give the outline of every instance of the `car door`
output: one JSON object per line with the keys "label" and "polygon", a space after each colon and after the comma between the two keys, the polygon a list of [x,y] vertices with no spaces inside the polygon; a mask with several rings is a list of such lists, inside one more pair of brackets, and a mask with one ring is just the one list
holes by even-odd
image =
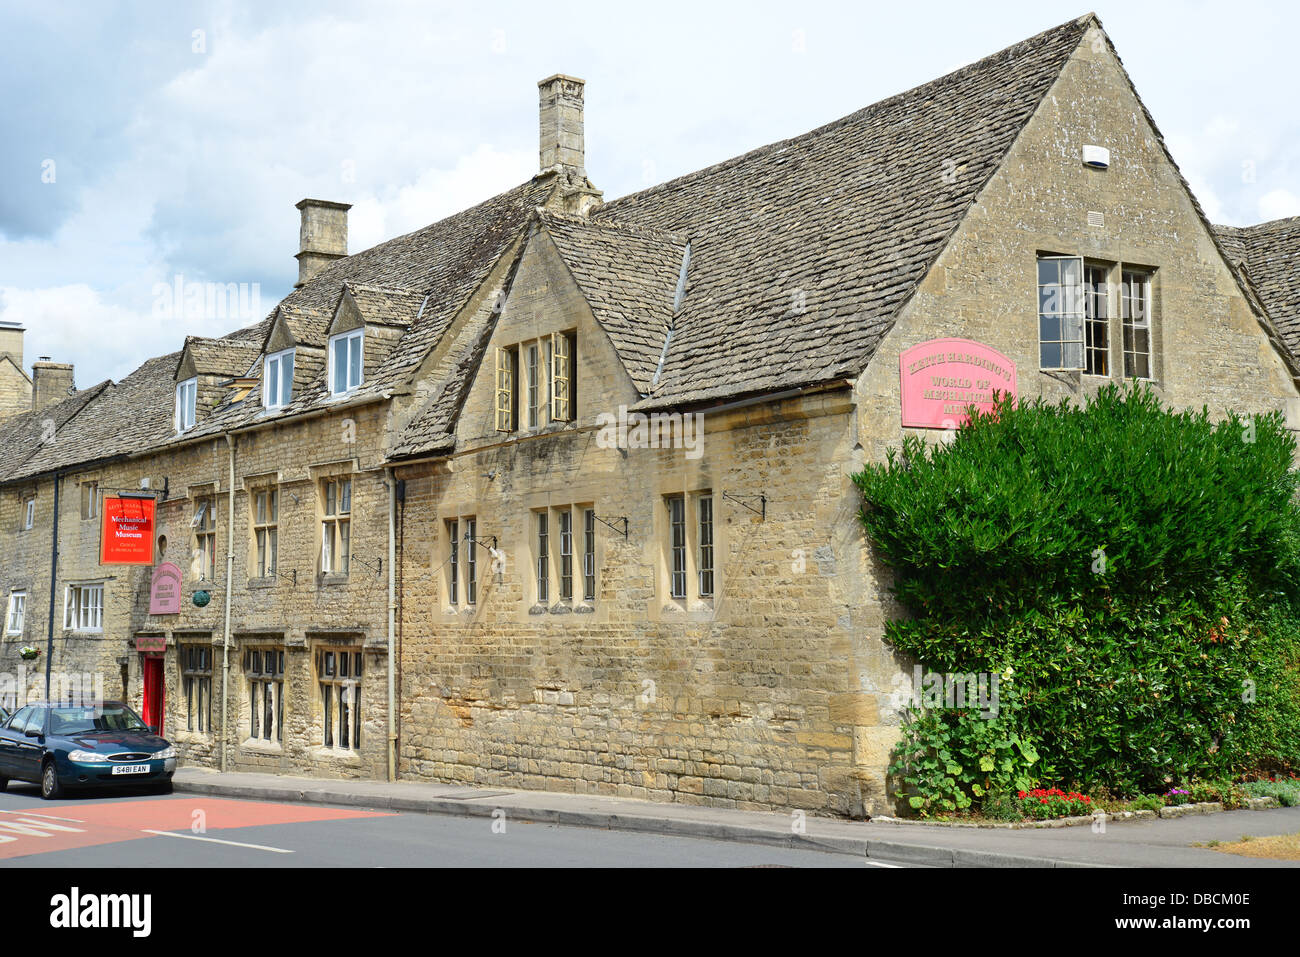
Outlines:
{"label": "car door", "polygon": [[19,709],[0,729],[0,776],[8,778],[16,777],[17,765],[19,752],[18,741],[23,737],[27,719],[33,709],[29,706]]}
{"label": "car door", "polygon": [[48,708],[44,705],[30,706],[25,726],[22,733],[14,735],[16,745],[14,771],[12,776],[21,780],[40,781],[41,763],[44,750],[42,737],[30,733],[43,731]]}

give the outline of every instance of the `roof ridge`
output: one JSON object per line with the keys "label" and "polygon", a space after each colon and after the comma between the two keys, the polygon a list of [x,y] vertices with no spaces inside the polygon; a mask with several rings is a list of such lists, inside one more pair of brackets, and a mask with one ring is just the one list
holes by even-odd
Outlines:
{"label": "roof ridge", "polygon": [[762,145],[732,157],[653,186],[622,196],[596,207],[593,216],[610,211],[629,201],[658,194],[737,165],[758,155],[799,144],[815,139],[896,102],[916,95],[949,82],[961,75],[987,65],[991,62],[1040,42],[1045,38],[1065,32],[1073,28],[1082,31],[1089,24],[1100,26],[1100,21],[1094,13],[1089,13],[1043,31],[919,85],[891,95],[813,129],[794,136]]}

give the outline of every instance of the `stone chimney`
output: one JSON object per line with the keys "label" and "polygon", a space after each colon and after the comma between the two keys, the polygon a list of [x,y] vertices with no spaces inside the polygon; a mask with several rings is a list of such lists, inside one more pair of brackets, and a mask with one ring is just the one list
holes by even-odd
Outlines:
{"label": "stone chimney", "polygon": [[584,128],[583,107],[585,81],[562,74],[557,74],[538,82],[540,105],[540,170],[545,172],[557,167],[574,171],[585,178]]}
{"label": "stone chimney", "polygon": [[307,198],[297,203],[295,207],[301,211],[300,250],[296,255],[299,265],[299,278],[294,288],[300,287],[313,278],[330,263],[347,255],[347,213],[351,206],[347,204]]}
{"label": "stone chimney", "polygon": [[33,389],[32,396],[32,409],[38,411],[63,400],[75,389],[74,376],[74,368],[72,364],[51,362],[49,356],[41,356],[32,366]]}
{"label": "stone chimney", "polygon": [[32,408],[31,384],[23,369],[23,339],[24,327],[14,322],[0,320],[0,419],[27,412]]}
{"label": "stone chimney", "polygon": [[547,202],[548,206],[572,214],[585,215],[601,201],[602,195],[587,178],[585,166],[584,107],[584,80],[562,74],[556,74],[539,82],[539,158],[541,175],[555,174],[558,187]]}

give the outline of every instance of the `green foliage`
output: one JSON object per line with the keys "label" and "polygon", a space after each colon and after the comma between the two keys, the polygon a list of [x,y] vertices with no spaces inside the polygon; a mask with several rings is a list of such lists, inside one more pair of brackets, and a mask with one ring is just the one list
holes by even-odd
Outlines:
{"label": "green foliage", "polygon": [[978,710],[965,708],[929,709],[910,708],[903,737],[888,773],[898,775],[905,786],[901,794],[913,810],[924,817],[971,808],[992,793],[1024,791],[1037,784],[1037,774],[1043,772],[1038,752],[1031,739],[1016,730],[1020,702],[1013,681],[1002,681],[999,692],[999,707],[996,717],[985,718]]}
{"label": "green foliage", "polygon": [[1300,805],[1300,779],[1292,778],[1281,778],[1273,781],[1267,780],[1247,781],[1240,786],[1248,797],[1275,797],[1282,806],[1290,807]]}
{"label": "green foliage", "polygon": [[1153,795],[1141,795],[1132,799],[1128,804],[1128,808],[1135,811],[1140,810],[1150,810],[1154,811],[1167,805],[1163,796],[1151,794]]}
{"label": "green foliage", "polygon": [[[1105,388],[1084,406],[1002,402],[958,431],[951,443],[929,446],[909,436],[900,453],[854,477],[865,499],[861,517],[878,555],[895,573],[895,593],[909,614],[888,624],[886,637],[894,646],[936,672],[991,672],[1013,663],[1021,705],[998,734],[1032,742],[1062,783],[1088,790],[1106,786],[1118,795],[1167,790],[1174,782],[1220,778],[1248,769],[1300,767],[1300,509],[1296,505],[1295,443],[1278,414],[1213,422],[1206,411],[1172,413],[1147,388]],[[947,730],[946,751],[970,748],[981,720],[928,715],[899,753],[899,766],[936,791],[924,792],[959,807],[963,776],[914,772],[920,745]]]}

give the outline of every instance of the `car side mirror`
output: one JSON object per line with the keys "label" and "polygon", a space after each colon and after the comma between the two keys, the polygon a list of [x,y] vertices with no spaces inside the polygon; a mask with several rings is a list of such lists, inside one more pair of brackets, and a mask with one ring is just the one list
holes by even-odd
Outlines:
{"label": "car side mirror", "polygon": [[155,735],[159,734],[158,726],[154,725],[148,725],[147,728],[148,732]]}
{"label": "car side mirror", "polygon": [[25,732],[26,737],[39,737],[43,734],[39,729],[35,729],[27,728]]}

